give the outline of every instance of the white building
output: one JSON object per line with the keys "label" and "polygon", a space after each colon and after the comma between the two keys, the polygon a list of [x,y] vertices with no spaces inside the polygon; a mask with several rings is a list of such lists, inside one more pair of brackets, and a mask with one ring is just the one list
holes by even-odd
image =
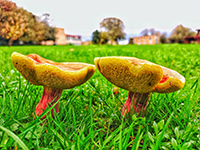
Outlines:
{"label": "white building", "polygon": [[66,34],[66,44],[80,45],[82,44],[81,37],[82,36],[76,35],[72,35]]}

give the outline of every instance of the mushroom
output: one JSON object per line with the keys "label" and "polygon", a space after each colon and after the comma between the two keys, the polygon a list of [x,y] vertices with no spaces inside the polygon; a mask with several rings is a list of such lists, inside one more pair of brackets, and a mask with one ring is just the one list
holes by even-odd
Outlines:
{"label": "mushroom", "polygon": [[137,58],[131,57],[111,56],[109,57],[97,57],[94,61],[96,66],[102,75],[109,81],[115,85],[119,87],[129,91],[127,101],[126,101],[122,110],[122,115],[127,116],[131,113],[137,113],[144,112],[146,108],[151,92],[164,93],[170,93],[176,91],[184,87],[185,82],[185,78],[177,72],[168,68],[152,63],[146,60],[142,60]]}
{"label": "mushroom", "polygon": [[[22,75],[23,77],[31,83],[35,85],[40,85],[44,86],[43,90],[43,94],[41,99],[39,103],[36,107],[35,114],[39,117],[42,113],[47,107],[49,105],[51,106],[56,103],[59,99],[64,88],[65,89],[70,89],[84,83],[92,76],[95,71],[95,66],[90,64],[85,63],[73,62],[65,63],[67,62],[59,63],[45,59],[40,56],[36,54],[30,54],[26,56],[16,52],[12,52],[11,59],[14,66]],[[55,111],[59,113],[59,104],[58,102],[55,106]],[[54,111],[52,108],[51,113],[51,114],[54,119]],[[40,119],[43,119],[47,116],[44,116]]]}

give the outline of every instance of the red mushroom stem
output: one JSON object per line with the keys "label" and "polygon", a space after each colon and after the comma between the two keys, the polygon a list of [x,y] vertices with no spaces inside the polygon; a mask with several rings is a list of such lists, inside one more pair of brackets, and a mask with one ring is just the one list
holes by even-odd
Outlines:
{"label": "red mushroom stem", "polygon": [[[122,115],[126,116],[127,113],[127,115],[131,113],[130,111],[132,110],[133,114],[135,113],[139,113],[140,114],[141,112],[143,116],[144,112],[146,109],[147,104],[150,97],[150,93],[136,93],[129,91],[127,101],[126,101],[122,110]],[[164,75],[163,76],[160,82],[158,83],[164,83],[169,77]]]}
{"label": "red mushroom stem", "polygon": [[142,113],[143,114],[146,109],[147,104],[150,96],[150,93],[137,93],[131,92],[129,91],[127,100],[124,105],[122,111],[122,116],[123,114],[126,118],[126,113],[128,116],[130,112],[131,114],[133,111],[133,115],[135,113],[140,113],[138,114]]}
{"label": "red mushroom stem", "polygon": [[[37,116],[40,116],[43,112],[48,106],[49,105],[50,107],[58,101],[60,97],[63,90],[59,89],[54,89],[46,87],[44,87],[43,93],[42,97],[40,101],[36,107],[36,108],[35,112]],[[55,105],[55,110],[57,114],[59,111],[59,102]],[[52,117],[54,118],[54,109],[52,109],[51,112]],[[42,119],[46,118],[46,117],[46,115],[41,118]]]}

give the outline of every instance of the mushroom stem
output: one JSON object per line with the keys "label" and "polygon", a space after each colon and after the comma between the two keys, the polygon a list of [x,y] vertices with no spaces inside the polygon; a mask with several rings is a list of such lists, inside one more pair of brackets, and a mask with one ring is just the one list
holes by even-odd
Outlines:
{"label": "mushroom stem", "polygon": [[136,93],[129,91],[127,101],[126,101],[122,110],[122,116],[123,114],[126,118],[126,114],[127,116],[133,112],[133,114],[135,113],[139,113],[139,115],[141,111],[143,116],[143,114],[146,109],[147,104],[150,97],[150,93]]}
{"label": "mushroom stem", "polygon": [[[61,95],[62,91],[61,89],[55,89],[47,87],[44,87],[43,92],[43,93],[42,97],[40,101],[36,107],[36,108],[35,112],[37,116],[40,116],[47,107],[48,105],[51,106],[56,102],[58,101]],[[57,114],[59,111],[59,104],[58,102],[55,106],[55,110]],[[52,109],[51,112],[52,117],[54,118],[54,109]],[[41,120],[47,117],[46,116],[46,115],[42,117]]]}

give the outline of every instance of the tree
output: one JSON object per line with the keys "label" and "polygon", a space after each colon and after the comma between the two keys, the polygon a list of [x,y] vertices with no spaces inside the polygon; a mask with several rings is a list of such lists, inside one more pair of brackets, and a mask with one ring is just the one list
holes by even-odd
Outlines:
{"label": "tree", "polygon": [[55,30],[53,26],[51,21],[50,20],[50,14],[46,13],[44,13],[40,18],[40,22],[44,25],[46,29],[45,34],[45,40],[51,40],[55,41]]}
{"label": "tree", "polygon": [[55,29],[52,27],[48,26],[46,22],[44,21],[38,21],[41,20],[40,18],[36,16],[29,12],[27,12],[26,15],[28,19],[28,23],[26,28],[26,32],[24,33],[22,37],[20,37],[20,40],[28,43],[33,42],[31,43],[39,44],[41,41],[46,40],[54,40],[55,42],[55,35],[54,37]]}
{"label": "tree", "polygon": [[149,31],[151,35],[155,35],[159,36],[160,34],[160,32],[155,30],[154,28],[150,28]]}
{"label": "tree", "polygon": [[50,20],[50,14],[49,13],[46,13],[42,14],[43,15],[39,18],[39,22],[45,22],[48,26],[52,26],[52,22]]}
{"label": "tree", "polygon": [[55,29],[49,25],[49,14],[44,14],[42,19],[25,10],[22,8],[18,8],[15,3],[12,2],[7,0],[0,0],[0,36],[5,39],[9,40],[8,45],[11,46],[14,40],[20,39],[20,41],[36,43],[36,44],[39,43],[44,40],[54,40],[55,42]]}
{"label": "tree", "polygon": [[14,3],[10,1],[4,0],[0,0],[0,36],[4,38],[9,39],[9,41],[8,45],[11,46],[13,42],[13,41],[17,39],[23,35],[26,29],[27,22],[27,18],[24,14],[24,12],[23,8],[18,8],[15,3]]}
{"label": "tree", "polygon": [[101,31],[107,32],[108,36],[108,39],[112,41],[116,41],[121,39],[125,39],[125,34],[124,29],[125,27],[123,23],[120,19],[116,18],[112,18],[113,17],[109,18],[105,18],[100,24]]}
{"label": "tree", "polygon": [[106,44],[108,42],[109,38],[108,32],[100,32],[100,44]]}
{"label": "tree", "polygon": [[28,24],[26,28],[27,29],[25,33],[24,32],[23,36],[20,37],[20,40],[27,43],[31,43],[29,42],[36,44],[43,40],[44,38],[44,33],[43,29],[44,30],[42,26],[39,22],[37,18],[37,16],[36,16],[31,13],[27,13],[28,20]]}
{"label": "tree", "polygon": [[160,36],[160,43],[168,43],[167,34],[166,33],[162,33]]}
{"label": "tree", "polygon": [[139,33],[143,36],[151,35],[155,35],[160,36],[160,32],[155,30],[154,28],[147,29],[147,28],[143,30]]}
{"label": "tree", "polygon": [[45,30],[46,28],[44,36],[45,36],[45,38],[44,40],[51,40],[55,41],[56,37],[55,39],[55,31],[56,33],[55,28],[51,27],[47,25],[46,26]]}
{"label": "tree", "polygon": [[141,36],[145,36],[149,35],[149,29],[145,29],[140,32]]}
{"label": "tree", "polygon": [[37,35],[37,29],[38,29],[40,25],[38,21],[37,22],[37,17],[31,13],[27,11],[26,10],[26,14],[28,21],[26,28],[26,30],[23,35],[22,37],[21,35],[20,39],[19,37],[20,41],[27,42],[36,42],[40,40],[40,39]]}
{"label": "tree", "polygon": [[189,28],[185,27],[181,25],[179,25],[177,26],[173,29],[172,33],[169,38],[170,42],[173,43],[184,43],[184,37],[189,36],[194,36],[197,34],[194,32]]}
{"label": "tree", "polygon": [[92,43],[95,44],[99,44],[100,42],[100,32],[97,30],[95,30],[92,34]]}

